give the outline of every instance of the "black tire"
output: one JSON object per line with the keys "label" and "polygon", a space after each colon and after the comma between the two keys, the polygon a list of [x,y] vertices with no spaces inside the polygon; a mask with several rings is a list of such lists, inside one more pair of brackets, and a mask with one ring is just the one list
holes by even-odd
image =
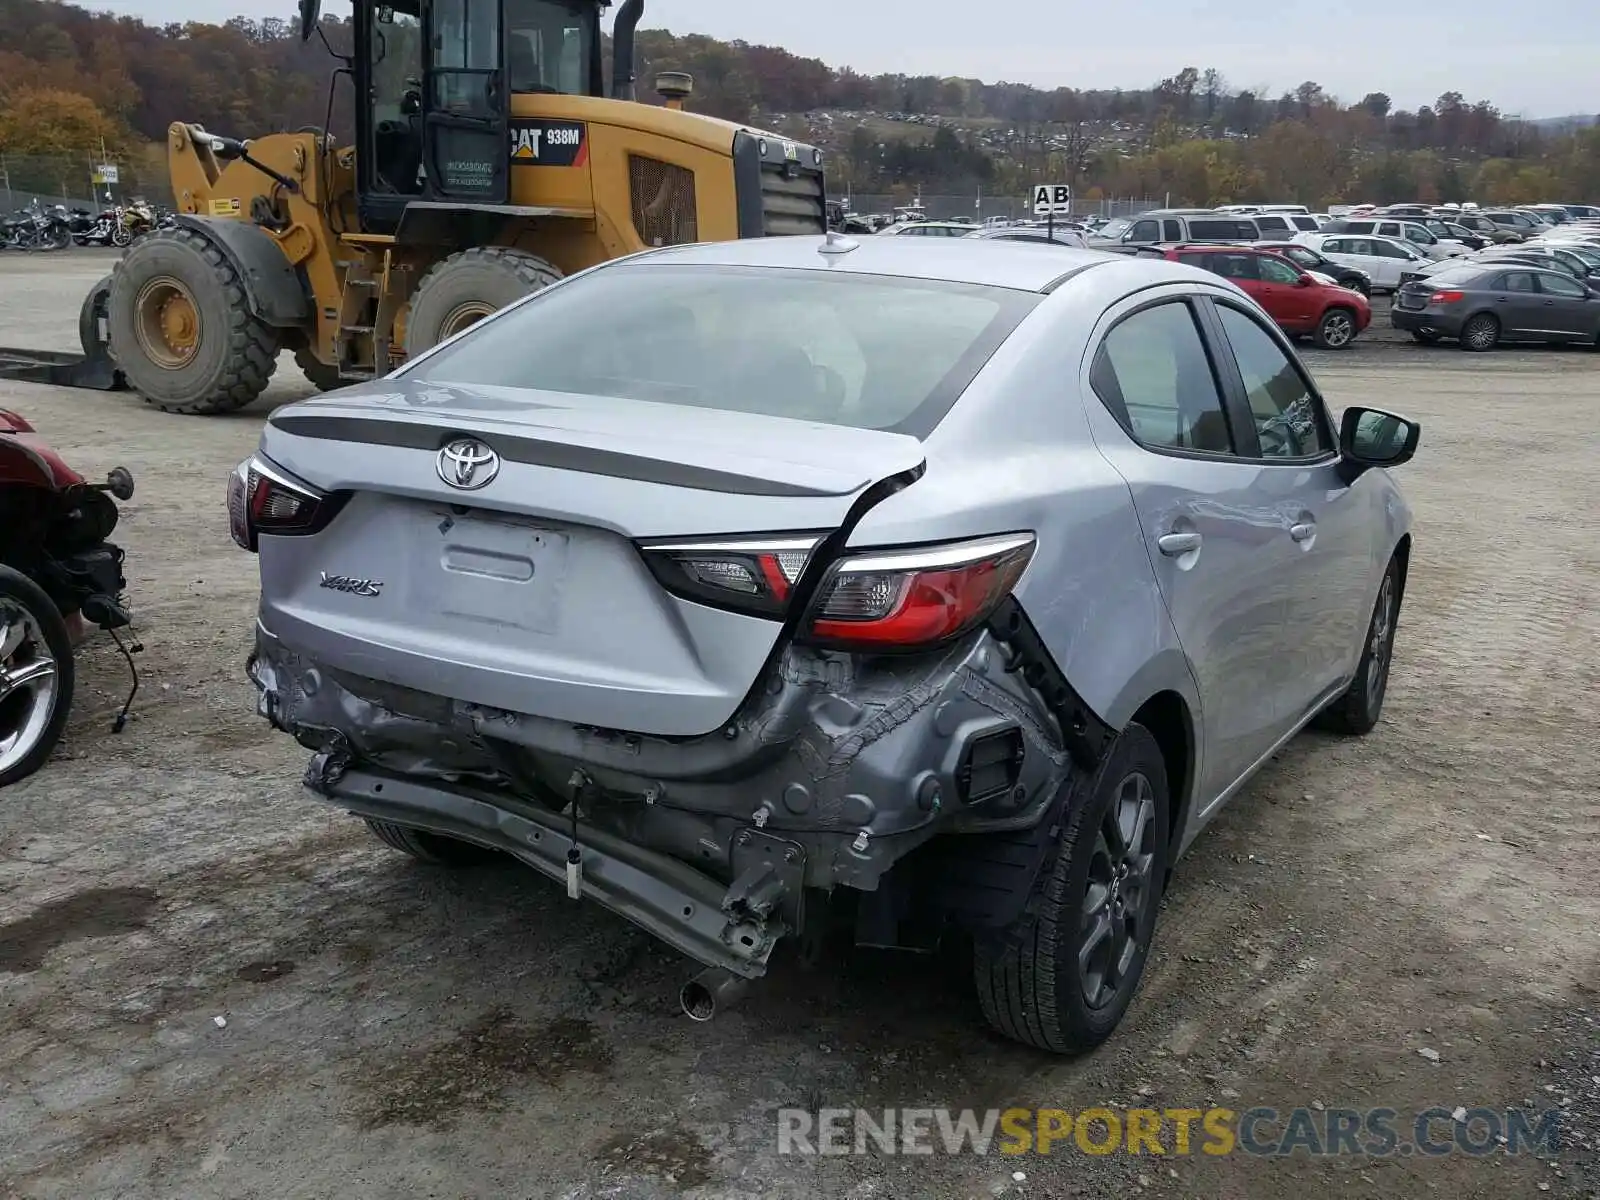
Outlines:
{"label": "black tire", "polygon": [[1436,331],[1416,329],[1411,331],[1411,335],[1416,342],[1430,345],[1435,344],[1440,340],[1440,336]]}
{"label": "black tire", "polygon": [[294,350],[294,362],[318,391],[325,392],[349,385],[350,381],[341,379],[337,367],[324,363],[313,354],[309,346],[303,344]]}
{"label": "black tire", "polygon": [[[245,289],[231,261],[202,232],[185,226],[144,233],[116,266],[113,275],[108,322],[112,357],[132,388],[162,411],[193,415],[219,414],[243,408],[259,398],[276,368],[280,333],[259,319],[251,310]],[[193,357],[177,366],[163,365],[150,357],[140,343],[136,306],[143,290],[164,278],[173,280],[187,291],[199,316]]]}
{"label": "black tire", "polygon": [[126,248],[131,244],[136,235],[132,229],[125,224],[113,224],[109,238],[111,246],[118,248]]}
{"label": "black tire", "polygon": [[1403,595],[1402,579],[1398,561],[1392,559],[1383,578],[1365,634],[1365,642],[1355,676],[1347,690],[1319,714],[1314,723],[1319,728],[1332,733],[1360,736],[1370,732],[1380,720],[1392,660],[1393,646]]}
{"label": "black tire", "polygon": [[[979,938],[974,944],[973,973],[980,1004],[989,1023],[1008,1038],[1054,1053],[1078,1054],[1096,1047],[1115,1030],[1136,993],[1151,943],[1168,859],[1169,792],[1163,756],[1154,736],[1142,726],[1132,723],[1115,740],[1094,777],[1082,777],[1068,788],[1059,811],[1065,823],[1057,848],[1041,870],[1022,916],[999,936]],[[1080,953],[1085,907],[1093,901],[1091,882],[1104,906],[1116,905],[1117,918],[1107,921],[1107,930],[1121,930],[1111,946],[1123,945],[1128,953],[1111,994],[1092,1005],[1085,992],[1097,973],[1082,967]],[[1115,887],[1108,882],[1115,867],[1105,853],[1113,844],[1108,831],[1113,809],[1122,805],[1130,786],[1139,794],[1134,803],[1144,817],[1134,828],[1140,871],[1118,875]],[[1133,916],[1120,904],[1131,879],[1144,878]]]}
{"label": "black tire", "polygon": [[1480,353],[1492,350],[1498,343],[1500,335],[1500,325],[1496,317],[1486,313],[1480,313],[1471,317],[1463,324],[1457,341],[1463,350]]}
{"label": "black tire", "polygon": [[420,861],[439,866],[472,866],[491,861],[497,857],[496,852],[480,846],[434,833],[372,818],[363,818],[371,831],[387,845]]}
{"label": "black tire", "polygon": [[[39,696],[32,688],[9,691],[0,696],[0,788],[33,774],[45,763],[59,741],[69,715],[75,686],[75,667],[71,641],[62,616],[48,596],[29,578],[9,568],[0,567],[0,648],[4,645],[7,618],[20,610],[32,621],[55,665],[52,694],[42,728],[30,725],[35,731],[28,736],[26,747],[19,745],[20,757],[8,763],[3,750],[6,738],[21,730]],[[27,653],[19,647],[0,662],[0,670],[11,660]]]}
{"label": "black tire", "polygon": [[105,352],[107,344],[106,328],[108,324],[109,298],[113,276],[108,274],[96,282],[89,292],[80,308],[79,325],[80,345],[86,357],[94,358]]}
{"label": "black tire", "polygon": [[1322,349],[1333,350],[1348,349],[1357,336],[1355,312],[1351,309],[1333,306],[1324,312],[1313,335],[1314,344]]}
{"label": "black tire", "polygon": [[460,252],[437,263],[421,280],[412,301],[406,323],[406,352],[408,357],[418,355],[479,319],[561,279],[561,271],[541,257],[519,249],[489,245]]}

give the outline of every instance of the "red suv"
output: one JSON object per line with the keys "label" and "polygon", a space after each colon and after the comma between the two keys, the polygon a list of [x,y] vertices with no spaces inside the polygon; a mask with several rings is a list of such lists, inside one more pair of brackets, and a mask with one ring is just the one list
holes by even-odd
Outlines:
{"label": "red suv", "polygon": [[1230,279],[1250,295],[1285,332],[1294,337],[1310,335],[1317,346],[1327,349],[1346,349],[1371,321],[1370,302],[1358,292],[1326,282],[1298,267],[1280,254],[1247,246],[1221,246],[1213,244],[1183,244],[1146,249],[1168,259],[1193,265]]}

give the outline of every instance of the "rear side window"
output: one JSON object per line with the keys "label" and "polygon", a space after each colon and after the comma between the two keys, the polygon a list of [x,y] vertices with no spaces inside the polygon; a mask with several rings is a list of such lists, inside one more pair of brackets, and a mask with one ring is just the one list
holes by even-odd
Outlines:
{"label": "rear side window", "polygon": [[1190,305],[1176,300],[1140,310],[1117,324],[1104,338],[1091,369],[1091,386],[1121,424],[1139,441],[1149,447],[1227,454],[1233,451],[1232,438],[1217,384]]}
{"label": "rear side window", "polygon": [[1512,272],[1501,276],[1496,290],[1518,293],[1533,293],[1537,290],[1532,272]]}
{"label": "rear side window", "polygon": [[1317,231],[1319,227],[1316,220],[1308,216],[1296,216],[1290,218],[1295,227],[1300,231],[1309,232],[1313,232]]}
{"label": "rear side window", "polygon": [[460,340],[419,363],[406,377],[444,383],[534,389],[757,414],[927,436],[999,345],[1041,298],[1036,294],[988,286],[815,271],[656,263],[611,267],[552,289],[471,330]]}
{"label": "rear side window", "polygon": [[1257,237],[1256,226],[1251,222],[1229,219],[1214,219],[1200,218],[1188,220],[1190,236],[1199,240],[1224,241],[1240,239],[1253,240]]}
{"label": "rear side window", "polygon": [[1267,215],[1260,215],[1255,218],[1255,222],[1262,234],[1271,234],[1282,233],[1290,231],[1289,222],[1283,217]]}

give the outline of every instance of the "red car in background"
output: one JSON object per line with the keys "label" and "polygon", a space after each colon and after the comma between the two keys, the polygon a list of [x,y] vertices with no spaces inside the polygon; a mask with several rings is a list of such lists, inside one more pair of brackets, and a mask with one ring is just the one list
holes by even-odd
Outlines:
{"label": "red car in background", "polygon": [[1147,248],[1143,251],[1210,271],[1236,282],[1290,337],[1309,336],[1323,349],[1345,349],[1371,322],[1371,307],[1366,297],[1353,290],[1335,284],[1323,277],[1304,271],[1279,253],[1247,246],[1204,244],[1182,244]]}

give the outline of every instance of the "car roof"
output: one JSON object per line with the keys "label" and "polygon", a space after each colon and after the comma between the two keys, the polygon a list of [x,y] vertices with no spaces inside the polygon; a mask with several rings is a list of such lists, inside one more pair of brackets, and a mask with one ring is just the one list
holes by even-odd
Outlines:
{"label": "car roof", "polygon": [[1043,293],[1092,268],[1115,264],[1125,267],[1136,263],[1143,276],[1134,286],[1194,280],[1194,270],[1160,259],[1139,259],[1111,252],[1079,249],[1056,243],[1021,243],[992,238],[916,239],[836,236],[832,240],[841,253],[820,253],[828,238],[809,235],[730,240],[662,248],[613,261],[617,264],[681,264],[825,270],[831,273],[887,276],[968,283]]}

